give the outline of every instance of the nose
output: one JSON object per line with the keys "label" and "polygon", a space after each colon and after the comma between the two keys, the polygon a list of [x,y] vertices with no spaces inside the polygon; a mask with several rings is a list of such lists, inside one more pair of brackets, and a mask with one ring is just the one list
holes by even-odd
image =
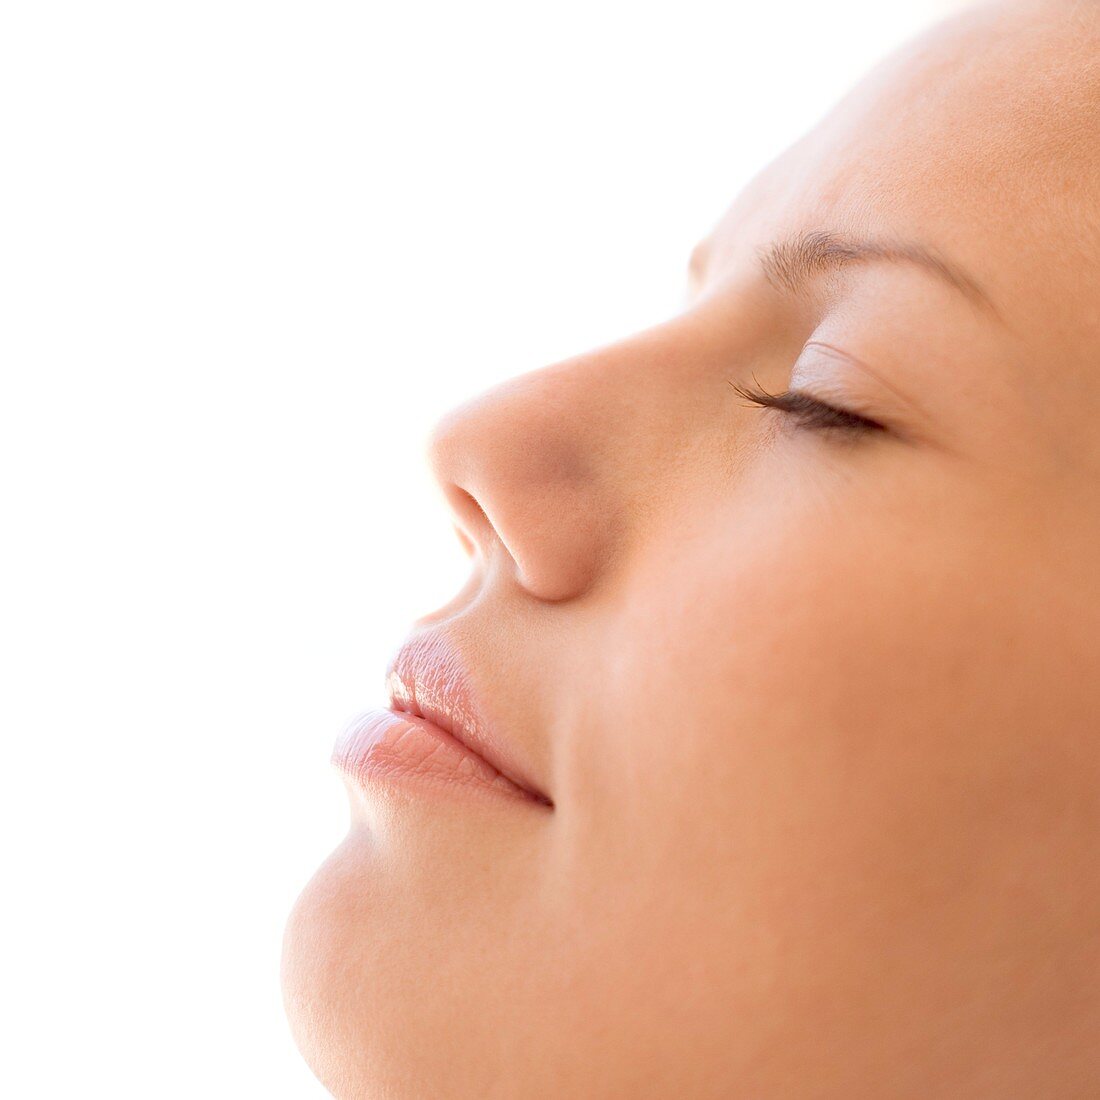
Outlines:
{"label": "nose", "polygon": [[533,596],[546,601],[565,601],[585,593],[614,559],[626,529],[628,502],[616,488],[618,477],[613,439],[621,429],[612,427],[623,410],[615,408],[614,380],[590,358],[579,358],[519,376],[451,410],[435,425],[428,442],[428,462],[451,508],[458,530],[487,560],[500,552],[509,555],[517,581]]}

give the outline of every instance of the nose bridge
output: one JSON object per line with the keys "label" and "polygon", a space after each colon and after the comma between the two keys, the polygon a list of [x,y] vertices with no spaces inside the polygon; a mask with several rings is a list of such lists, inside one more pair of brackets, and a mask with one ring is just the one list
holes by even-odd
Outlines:
{"label": "nose bridge", "polygon": [[585,593],[613,557],[627,530],[629,503],[615,488],[622,483],[616,439],[623,431],[627,402],[619,399],[615,372],[602,370],[601,355],[596,353],[520,375],[451,410],[435,425],[428,442],[428,461],[454,513],[459,527],[488,557],[498,541],[514,562],[518,582],[534,596],[547,601],[567,600]]}

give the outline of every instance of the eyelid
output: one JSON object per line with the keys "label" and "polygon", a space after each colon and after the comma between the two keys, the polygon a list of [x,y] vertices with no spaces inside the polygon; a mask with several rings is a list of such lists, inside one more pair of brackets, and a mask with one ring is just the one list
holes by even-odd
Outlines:
{"label": "eyelid", "polygon": [[816,430],[832,430],[853,433],[886,431],[885,426],[872,418],[850,409],[822,399],[807,391],[788,389],[780,393],[774,394],[764,390],[754,377],[754,387],[750,388],[727,380],[737,393],[759,407],[777,409],[794,417],[808,428]]}
{"label": "eyelid", "polygon": [[853,427],[860,427],[870,430],[880,431],[885,430],[885,426],[873,418],[852,408],[834,403],[805,390],[788,388],[786,392],[787,397],[796,401],[803,401],[822,410],[833,414],[840,420],[846,421]]}
{"label": "eyelid", "polygon": [[[792,369],[790,383],[792,388],[810,387],[827,402],[835,393],[841,404],[856,406],[851,409],[880,423],[899,435],[917,437],[924,434],[920,426],[931,419],[923,407],[894,385],[882,371],[853,355],[821,340],[811,339],[805,344]],[[884,391],[885,405],[874,397],[878,390]],[[846,377],[852,379],[852,386],[843,384]],[[849,400],[848,393],[859,394]],[[871,390],[864,398],[864,390]]]}
{"label": "eyelid", "polygon": [[881,381],[878,375],[852,356],[830,345],[811,339],[804,345],[791,370],[790,387],[795,388],[824,384],[826,390],[832,382],[832,388],[836,388],[838,366],[856,367],[858,371],[866,372],[873,379]]}

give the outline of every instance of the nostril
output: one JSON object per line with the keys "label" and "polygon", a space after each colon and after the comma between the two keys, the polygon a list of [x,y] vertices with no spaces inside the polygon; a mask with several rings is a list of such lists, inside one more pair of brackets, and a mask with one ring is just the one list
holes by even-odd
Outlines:
{"label": "nostril", "polygon": [[495,530],[491,521],[478,500],[472,493],[455,484],[445,485],[444,490],[454,521],[453,526],[463,547],[470,556],[474,556],[479,549],[486,554],[489,541],[495,536]]}
{"label": "nostril", "polygon": [[464,549],[469,556],[474,556],[476,552],[476,548],[474,543],[458,524],[454,524],[454,529],[457,536]]}

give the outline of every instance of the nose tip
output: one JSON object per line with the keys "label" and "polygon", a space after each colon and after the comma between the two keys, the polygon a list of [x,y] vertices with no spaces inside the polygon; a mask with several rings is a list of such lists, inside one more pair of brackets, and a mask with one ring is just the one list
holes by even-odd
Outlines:
{"label": "nose tip", "polygon": [[613,529],[596,455],[599,433],[593,434],[593,425],[575,411],[584,408],[580,392],[563,393],[564,376],[541,371],[514,379],[445,414],[430,432],[427,447],[428,464],[452,512],[460,539],[488,559],[503,551],[512,560],[518,584],[542,601],[556,602],[578,596],[591,585],[607,552],[607,543]]}

